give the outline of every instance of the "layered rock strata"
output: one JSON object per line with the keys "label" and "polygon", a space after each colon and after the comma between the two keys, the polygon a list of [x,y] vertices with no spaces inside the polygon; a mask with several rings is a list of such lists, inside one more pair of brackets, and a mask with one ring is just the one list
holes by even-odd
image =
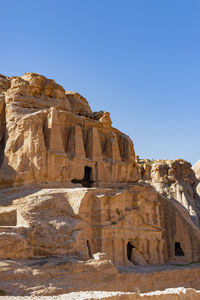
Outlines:
{"label": "layered rock strata", "polygon": [[138,176],[133,145],[129,137],[112,127],[109,114],[103,113],[99,119],[97,113],[93,119],[91,110],[86,99],[81,96],[77,93],[67,92],[53,80],[46,79],[45,77],[34,73],[28,73],[21,77],[0,78],[0,118],[1,122],[0,131],[0,186],[17,185],[21,184],[45,182],[72,182],[84,181],[90,184],[102,185],[123,182],[137,182]]}
{"label": "layered rock strata", "polygon": [[[130,293],[133,298],[145,300],[144,296],[148,296],[149,299],[152,300],[153,295],[161,296],[156,299],[162,299],[162,295],[166,300],[177,299],[198,299],[199,292],[191,289],[199,289],[200,268],[198,264],[189,266],[166,266],[162,268],[153,266],[143,267],[139,266],[132,268],[117,269],[111,262],[104,257],[96,254],[93,259],[86,261],[81,261],[71,257],[51,257],[43,259],[21,260],[8,260],[0,261],[0,278],[1,282],[0,287],[1,294],[22,296],[31,295],[31,300],[35,296],[53,296],[63,294],[64,299],[70,299],[70,294],[65,294],[73,292],[74,299],[79,299],[80,294],[77,292],[84,291],[99,291],[99,296],[102,296],[107,291],[122,294],[120,299],[123,299],[124,293]],[[180,286],[185,287],[180,290]],[[137,294],[142,292],[142,296]],[[148,292],[148,295],[143,294]],[[166,287],[169,289],[167,292]]]}
{"label": "layered rock strata", "polygon": [[[131,265],[162,264],[168,262],[185,262],[198,261],[200,257],[199,251],[200,243],[200,232],[191,221],[188,213],[184,208],[159,195],[150,185],[140,183],[128,188],[119,189],[51,188],[20,190],[5,189],[1,191],[0,222],[0,259],[20,259],[60,255],[72,255],[80,259],[85,260],[92,258],[95,253],[101,252],[116,265],[126,266]],[[182,252],[176,252],[175,246],[177,242]]]}
{"label": "layered rock strata", "polygon": [[198,226],[200,221],[200,202],[197,198],[196,191],[196,187],[197,179],[190,163],[185,161],[181,159],[173,160],[154,160],[154,161],[146,159],[147,160],[138,159],[138,165],[140,172],[140,176],[141,180],[145,181],[153,185],[158,192],[171,200],[175,200],[182,204],[186,208],[190,215],[193,222]]}
{"label": "layered rock strata", "polygon": [[[200,232],[198,226],[200,218],[200,209],[198,167],[192,169],[190,164],[183,160],[163,161],[140,160],[136,158],[132,140],[126,135],[113,127],[109,112],[92,112],[87,100],[78,93],[66,91],[54,81],[34,73],[27,73],[20,77],[12,77],[0,76],[0,258],[3,262],[0,274],[2,287],[11,294],[38,294],[56,294],[81,289],[100,289],[113,290],[115,285],[122,291],[134,291],[139,287],[144,291],[155,290],[158,286],[166,287],[165,273],[162,274],[163,282],[153,283],[150,278],[158,278],[157,274],[145,275],[149,285],[141,278],[149,267],[170,264],[189,264],[200,260]],[[191,279],[189,287],[196,287],[199,283],[199,276]],[[172,276],[170,280],[171,288],[184,281],[175,281]],[[12,281],[9,285],[2,279],[5,275],[11,276]],[[137,271],[141,266],[143,275],[137,275]],[[17,284],[23,274],[23,284]],[[87,277],[82,286],[79,282]]]}

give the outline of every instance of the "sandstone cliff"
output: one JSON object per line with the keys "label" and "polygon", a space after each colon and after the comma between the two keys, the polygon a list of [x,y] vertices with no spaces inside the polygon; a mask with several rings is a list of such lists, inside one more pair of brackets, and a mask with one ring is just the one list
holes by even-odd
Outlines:
{"label": "sandstone cliff", "polygon": [[117,130],[111,127],[111,121],[108,113],[104,112],[100,118],[96,117],[99,114],[94,114],[94,117],[86,99],[77,93],[67,92],[53,80],[47,79],[43,76],[33,73],[28,73],[21,77],[15,77],[9,78],[2,76],[0,78],[0,118],[1,122],[0,131],[0,186],[17,185],[30,183],[49,182],[68,182],[70,187],[71,180],[77,181],[88,181],[88,184],[93,183],[97,185],[113,184],[111,182],[135,182],[138,178],[138,172],[136,167],[134,150],[132,142],[129,137]]}
{"label": "sandstone cliff", "polygon": [[[76,92],[66,91],[54,81],[34,73],[27,73],[20,77],[7,77],[0,74],[0,258],[3,267],[0,275],[2,288],[12,294],[56,294],[82,289],[99,289],[114,290],[116,285],[121,291],[136,291],[138,286],[143,292],[159,288],[176,287],[182,282],[186,283],[184,275],[178,282],[172,278],[167,281],[163,272],[163,283],[153,284],[152,280],[158,277],[159,269],[150,275],[146,274],[151,268],[175,264],[193,263],[200,261],[200,233],[199,228],[200,212],[199,171],[198,164],[192,169],[189,163],[181,159],[161,161],[140,160],[135,157],[134,147],[130,138],[112,126],[110,114],[104,111],[92,112],[87,100]],[[196,287],[199,283],[197,276],[188,287]],[[141,271],[150,283],[145,285],[141,275],[136,274]],[[10,275],[14,284],[8,284],[7,279]],[[23,276],[23,286],[18,282]]]}
{"label": "sandstone cliff", "polygon": [[193,222],[197,225],[199,225],[200,219],[200,212],[199,199],[197,199],[196,188],[197,179],[193,170],[191,164],[181,159],[173,160],[157,160],[153,161],[146,159],[147,160],[138,159],[138,166],[140,170],[140,178],[145,181],[153,185],[158,192],[163,195],[172,200],[175,200],[182,204],[187,210],[189,213]]}

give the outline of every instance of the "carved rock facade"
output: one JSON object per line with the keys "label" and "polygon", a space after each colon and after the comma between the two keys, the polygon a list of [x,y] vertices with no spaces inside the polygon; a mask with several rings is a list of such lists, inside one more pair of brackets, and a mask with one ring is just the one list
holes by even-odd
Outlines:
{"label": "carved rock facade", "polygon": [[198,190],[199,183],[190,164],[182,160],[166,161],[136,160],[133,144],[129,137],[113,127],[109,112],[92,112],[87,100],[78,93],[66,91],[54,81],[34,73],[28,73],[21,77],[8,77],[0,76],[0,240],[0,259],[26,259],[60,256],[70,258],[68,263],[75,258],[82,270],[86,270],[91,263],[98,269],[98,258],[109,259],[108,265],[118,274],[113,265],[124,267],[140,265],[156,265],[174,262],[184,263],[200,260],[200,232],[198,227],[200,206]]}
{"label": "carved rock facade", "polygon": [[102,185],[121,182],[137,182],[138,176],[133,145],[129,137],[117,130],[111,127],[111,122],[108,114],[104,113],[100,119],[93,119],[91,110],[85,98],[76,93],[68,92],[65,93],[64,89],[53,81],[35,73],[28,73],[23,76],[9,79],[1,78],[2,82],[2,91],[0,106],[0,116],[1,120],[0,135],[1,148],[0,159],[0,186],[17,185],[26,183],[53,182],[57,181],[71,183],[71,179],[78,183],[84,180],[86,184]]}

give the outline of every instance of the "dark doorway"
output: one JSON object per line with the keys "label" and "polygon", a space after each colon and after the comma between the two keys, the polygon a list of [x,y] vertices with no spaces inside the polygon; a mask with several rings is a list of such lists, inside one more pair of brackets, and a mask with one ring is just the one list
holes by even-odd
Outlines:
{"label": "dark doorway", "polygon": [[132,262],[131,259],[132,254],[132,250],[134,247],[129,241],[127,244],[127,256],[128,260]]}
{"label": "dark doorway", "polygon": [[89,240],[87,240],[87,245],[89,258],[93,258],[92,251],[90,245]]}
{"label": "dark doorway", "polygon": [[85,166],[84,173],[84,177],[82,181],[83,186],[88,187],[90,187],[92,183],[91,176],[92,178],[92,168],[87,166]]}
{"label": "dark doorway", "polygon": [[90,179],[92,179],[92,168],[87,166],[85,166],[84,171],[84,178],[81,180],[79,180],[75,179],[71,180],[71,182],[76,184],[77,183],[81,183],[83,187],[91,187],[91,184],[94,182]]}
{"label": "dark doorway", "polygon": [[85,171],[83,180],[85,184],[90,186],[92,182],[91,178],[92,176],[92,168],[86,166],[85,169]]}
{"label": "dark doorway", "polygon": [[184,256],[184,253],[181,247],[180,242],[175,242],[175,256]]}

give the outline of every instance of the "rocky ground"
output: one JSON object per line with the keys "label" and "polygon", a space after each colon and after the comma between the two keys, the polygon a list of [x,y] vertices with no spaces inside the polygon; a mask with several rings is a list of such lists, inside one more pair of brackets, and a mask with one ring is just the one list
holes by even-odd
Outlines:
{"label": "rocky ground", "polygon": [[[54,296],[65,295],[71,299],[80,299],[95,295],[94,299],[100,297],[114,296],[118,293],[117,297],[121,297],[121,292],[124,298],[120,299],[138,299],[136,293],[148,293],[151,291],[165,290],[166,286],[172,289],[176,289],[181,286],[185,288],[199,289],[200,267],[200,263],[182,264],[174,264],[151,266],[115,267],[113,263],[103,257],[96,255],[96,259],[92,259],[87,261],[81,261],[68,257],[54,257],[42,259],[20,260],[0,260],[0,292],[2,296],[6,295],[10,297],[13,295],[18,296],[29,296],[33,297],[48,296],[54,298]],[[126,298],[131,295],[132,298]]]}
{"label": "rocky ground", "polygon": [[61,300],[65,299],[72,300],[80,299],[78,300],[87,300],[100,299],[105,300],[110,299],[115,300],[119,299],[123,300],[140,300],[138,299],[145,300],[180,300],[194,300],[199,299],[200,295],[200,291],[197,291],[193,289],[178,288],[174,289],[167,289],[163,291],[159,291],[148,293],[131,293],[116,292],[94,291],[91,292],[87,291],[81,292],[76,292],[65,294],[58,296],[37,296],[33,297],[29,296],[20,296],[16,297],[12,296],[3,296],[2,299],[19,300],[29,300],[33,299],[35,300],[39,299],[44,300],[51,300],[56,299]]}

